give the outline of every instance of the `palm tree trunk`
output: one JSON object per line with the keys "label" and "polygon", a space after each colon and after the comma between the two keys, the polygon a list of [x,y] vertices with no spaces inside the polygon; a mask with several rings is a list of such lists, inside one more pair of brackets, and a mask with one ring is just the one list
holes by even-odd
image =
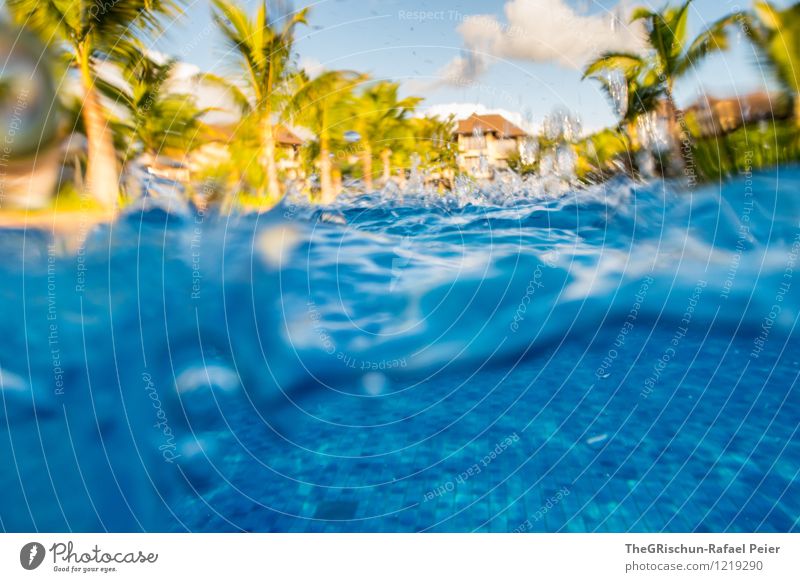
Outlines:
{"label": "palm tree trunk", "polygon": [[637,129],[637,118],[626,122],[624,128],[625,128],[623,133],[626,135],[631,151],[632,152],[639,147],[639,139]]}
{"label": "palm tree trunk", "polygon": [[77,191],[82,192],[84,191],[84,178],[81,163],[80,157],[76,154],[75,154],[72,161],[73,163],[73,174],[74,172],[73,180],[75,184]]}
{"label": "palm tree trunk", "polygon": [[[666,98],[668,130],[669,134],[674,146],[673,151],[674,155],[669,156],[667,160],[667,173],[684,173],[690,169],[692,165],[691,137],[685,124],[681,122],[680,112],[675,104],[673,95],[672,86],[668,84],[666,92]],[[679,161],[676,165],[675,161]]]}
{"label": "palm tree trunk", "polygon": [[391,178],[391,150],[385,148],[381,153],[381,159],[383,168],[382,173],[382,179],[385,184],[389,182]]}
{"label": "palm tree trunk", "polygon": [[635,121],[627,121],[629,122],[621,124],[619,132],[625,145],[626,149],[625,155],[623,161],[626,171],[631,177],[635,176],[635,151],[637,147],[637,143],[634,141],[637,139],[636,132]]}
{"label": "palm tree trunk", "polygon": [[280,184],[278,178],[278,173],[275,150],[276,149],[274,129],[269,112],[267,112],[263,124],[263,132],[264,162],[266,166],[267,180],[267,194],[274,199],[280,198],[281,194]]}
{"label": "palm tree trunk", "polygon": [[362,160],[364,179],[365,190],[370,193],[373,189],[373,177],[372,154],[371,147],[365,146],[362,152]]}
{"label": "palm tree trunk", "polygon": [[342,173],[340,168],[334,167],[332,171],[332,178],[334,194],[334,198],[339,196],[343,190],[343,178]]}
{"label": "palm tree trunk", "polygon": [[85,191],[106,208],[116,208],[119,191],[119,173],[116,154],[111,133],[108,127],[108,120],[94,85],[94,79],[90,68],[88,51],[84,50],[79,53],[81,79],[85,93],[81,114],[83,119],[87,141],[87,167],[85,185]]}
{"label": "palm tree trunk", "polygon": [[332,174],[332,164],[330,156],[329,147],[326,139],[321,138],[320,143],[320,180],[321,194],[320,201],[324,204],[330,204],[335,200],[336,196],[333,185]]}
{"label": "palm tree trunk", "polygon": [[800,128],[800,94],[795,94],[793,97],[793,120],[796,128]]}

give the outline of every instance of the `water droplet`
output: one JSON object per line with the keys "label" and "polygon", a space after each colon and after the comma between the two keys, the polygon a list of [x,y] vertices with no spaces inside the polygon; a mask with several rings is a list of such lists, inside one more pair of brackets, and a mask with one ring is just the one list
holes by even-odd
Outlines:
{"label": "water droplet", "polygon": [[608,433],[602,433],[604,434],[596,435],[585,440],[586,444],[591,446],[600,444],[608,439]]}
{"label": "water droplet", "polygon": [[362,377],[362,384],[365,392],[372,396],[377,396],[384,393],[388,385],[388,380],[386,376],[379,372],[369,372]]}
{"label": "water droplet", "polygon": [[259,235],[258,240],[257,247],[263,259],[269,267],[277,268],[288,261],[287,254],[291,252],[297,245],[300,239],[298,232],[293,226],[287,225],[281,225],[266,229]]}

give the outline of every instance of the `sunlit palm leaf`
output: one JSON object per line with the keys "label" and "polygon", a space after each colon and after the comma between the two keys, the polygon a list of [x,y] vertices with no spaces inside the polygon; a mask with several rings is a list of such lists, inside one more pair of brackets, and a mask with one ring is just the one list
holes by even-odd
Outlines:
{"label": "sunlit palm leaf", "polygon": [[633,53],[617,52],[607,52],[588,64],[584,70],[583,78],[593,77],[600,73],[616,70],[620,71],[627,75],[632,71],[637,70],[643,66],[644,60],[641,56]]}
{"label": "sunlit palm leaf", "polygon": [[676,74],[681,75],[685,73],[690,69],[698,65],[705,57],[715,52],[727,50],[729,48],[728,29],[740,19],[739,14],[730,14],[716,21],[697,36],[687,50],[684,58],[676,69]]}

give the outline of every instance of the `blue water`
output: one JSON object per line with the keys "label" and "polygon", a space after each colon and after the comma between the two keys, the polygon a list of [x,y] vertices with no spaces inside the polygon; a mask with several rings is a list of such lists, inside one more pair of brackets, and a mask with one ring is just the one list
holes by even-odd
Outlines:
{"label": "blue water", "polygon": [[112,225],[87,228],[83,243],[38,231],[5,231],[0,235],[1,325],[0,529],[11,531],[571,531],[792,531],[800,529],[800,426],[798,314],[800,307],[800,169],[782,169],[690,190],[671,183],[639,184],[622,180],[555,196],[520,180],[459,196],[430,194],[352,197],[326,209],[288,200],[269,214],[220,216],[156,204],[134,207]]}

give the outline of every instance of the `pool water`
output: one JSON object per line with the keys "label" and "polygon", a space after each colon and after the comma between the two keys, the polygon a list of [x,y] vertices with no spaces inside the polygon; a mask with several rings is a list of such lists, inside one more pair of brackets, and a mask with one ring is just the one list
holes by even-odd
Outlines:
{"label": "pool water", "polygon": [[692,190],[662,182],[643,184],[623,180],[554,195],[518,178],[458,195],[380,193],[343,199],[333,207],[313,207],[292,196],[269,214],[218,216],[163,202],[133,207],[113,225],[92,228],[78,245],[36,230],[3,232],[0,388],[2,407],[0,527],[7,531],[426,531],[451,532],[796,531],[800,526],[800,399],[797,391],[800,230],[800,169],[781,169]]}

